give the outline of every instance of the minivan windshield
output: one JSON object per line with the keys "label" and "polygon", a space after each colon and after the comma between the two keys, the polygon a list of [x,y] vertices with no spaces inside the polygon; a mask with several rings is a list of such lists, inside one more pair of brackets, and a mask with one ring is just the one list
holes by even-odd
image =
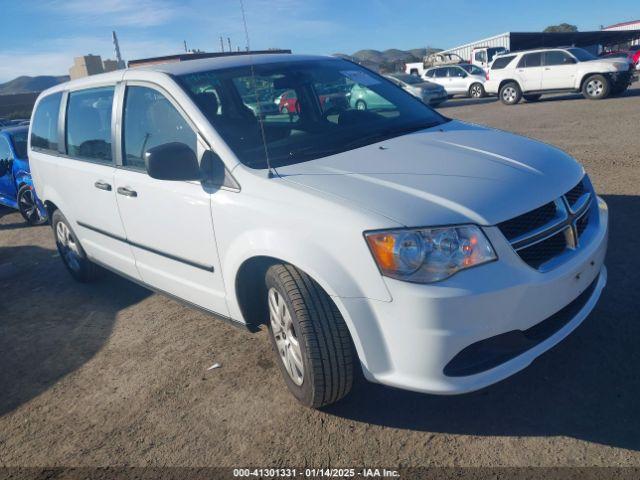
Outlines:
{"label": "minivan windshield", "polygon": [[[386,79],[353,63],[339,59],[281,61],[185,74],[176,78],[241,161],[249,167],[261,169],[267,168],[266,156],[274,167],[298,163],[334,154],[442,124],[448,120]],[[260,102],[260,108],[255,108],[256,101]]]}
{"label": "minivan windshield", "polygon": [[571,48],[567,50],[578,60],[578,61],[583,62],[595,60],[598,58],[596,57],[587,51],[583,49],[579,48]]}

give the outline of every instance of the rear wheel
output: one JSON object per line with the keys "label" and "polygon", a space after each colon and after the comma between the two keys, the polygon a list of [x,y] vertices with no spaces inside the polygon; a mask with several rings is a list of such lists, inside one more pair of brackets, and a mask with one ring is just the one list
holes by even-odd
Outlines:
{"label": "rear wheel", "polygon": [[515,105],[521,100],[522,96],[522,92],[518,84],[514,82],[509,82],[502,86],[499,93],[500,98],[503,104],[508,105]]}
{"label": "rear wheel", "polygon": [[95,280],[99,276],[100,268],[88,259],[85,252],[72,229],[68,221],[60,211],[56,210],[52,216],[52,227],[54,231],[57,249],[64,264],[75,280],[85,283]]}
{"label": "rear wheel", "polygon": [[26,222],[31,225],[40,225],[46,223],[47,219],[41,212],[37,204],[35,194],[32,187],[28,185],[24,185],[19,189],[17,198],[19,210]]}
{"label": "rear wheel", "polygon": [[471,98],[481,98],[485,96],[485,91],[483,85],[480,83],[474,83],[469,87],[469,91],[468,93]]}
{"label": "rear wheel", "polygon": [[605,76],[598,74],[591,76],[585,80],[582,90],[583,96],[588,99],[597,100],[606,98],[609,94],[611,89],[610,81]]}
{"label": "rear wheel", "polygon": [[536,102],[540,99],[542,95],[540,94],[533,94],[529,95],[523,95],[523,98],[528,102]]}
{"label": "rear wheel", "polygon": [[336,402],[347,394],[352,387],[354,371],[354,354],[350,336],[346,324],[334,303],[324,290],[306,274],[289,264],[278,264],[269,268],[266,274],[266,286],[270,320],[269,324],[270,338],[281,371],[288,389],[305,406],[316,408]]}

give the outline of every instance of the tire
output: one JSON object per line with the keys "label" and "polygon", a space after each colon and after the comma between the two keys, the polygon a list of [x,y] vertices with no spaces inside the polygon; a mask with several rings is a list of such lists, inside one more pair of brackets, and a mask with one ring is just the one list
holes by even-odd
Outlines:
{"label": "tire", "polygon": [[522,96],[526,101],[531,103],[536,102],[540,99],[542,95],[541,94],[537,94],[527,95],[526,94]]}
{"label": "tire", "polygon": [[285,106],[284,106],[280,109],[280,113],[283,114],[290,114],[290,113],[287,107]]}
{"label": "tire", "polygon": [[42,215],[37,204],[35,195],[32,187],[28,185],[24,185],[18,190],[17,200],[19,211],[28,224],[34,226],[41,225],[47,222],[47,217]]}
{"label": "tire", "polygon": [[265,276],[269,314],[269,335],[282,375],[289,390],[299,402],[308,407],[317,408],[336,402],[348,394],[352,387],[354,374],[354,350],[349,332],[345,323],[335,304],[323,289],[305,273],[288,264],[277,264],[270,267]]}
{"label": "tire", "polygon": [[51,217],[51,222],[54,233],[57,248],[64,265],[76,281],[83,283],[87,283],[93,281],[99,277],[101,272],[100,268],[88,259],[85,252],[72,229],[69,223],[60,210],[56,210]]}
{"label": "tire", "polygon": [[367,110],[368,107],[366,102],[363,100],[357,100],[355,104],[356,109],[359,110],[363,111]]}
{"label": "tire", "polygon": [[588,99],[595,100],[603,99],[609,96],[611,89],[611,83],[605,76],[598,74],[589,76],[584,82],[582,89],[583,96]]}
{"label": "tire", "polygon": [[519,86],[516,82],[508,82],[501,87],[499,93],[500,99],[504,105],[514,105],[520,102],[522,96],[522,92]]}
{"label": "tire", "polygon": [[483,98],[486,94],[484,88],[484,86],[480,83],[473,83],[469,88],[468,95],[472,98]]}

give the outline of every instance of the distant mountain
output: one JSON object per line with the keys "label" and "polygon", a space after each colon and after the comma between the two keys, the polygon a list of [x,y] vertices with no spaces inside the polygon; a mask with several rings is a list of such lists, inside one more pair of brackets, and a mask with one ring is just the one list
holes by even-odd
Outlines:
{"label": "distant mountain", "polygon": [[39,92],[58,84],[69,80],[69,76],[37,76],[33,77],[27,76],[21,76],[0,85],[0,95],[6,95],[22,93],[26,93]]}
{"label": "distant mountain", "polygon": [[441,49],[433,48],[417,48],[412,50],[389,49],[382,51],[371,49],[361,50],[349,55],[338,53],[334,56],[350,59],[362,64],[368,67],[378,69],[382,67],[387,68],[393,68],[398,66],[403,63],[421,61],[427,55],[434,52],[441,51]]}

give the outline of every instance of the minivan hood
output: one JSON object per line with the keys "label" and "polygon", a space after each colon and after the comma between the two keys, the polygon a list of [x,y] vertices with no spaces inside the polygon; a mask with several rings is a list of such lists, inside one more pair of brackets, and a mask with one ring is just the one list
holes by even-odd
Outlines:
{"label": "minivan hood", "polygon": [[443,125],[315,160],[277,168],[277,174],[285,180],[343,200],[378,213],[406,226],[429,226],[468,223],[493,225],[538,207],[562,195],[576,185],[584,174],[583,168],[567,154],[546,144],[513,134],[455,121],[451,121]]}

